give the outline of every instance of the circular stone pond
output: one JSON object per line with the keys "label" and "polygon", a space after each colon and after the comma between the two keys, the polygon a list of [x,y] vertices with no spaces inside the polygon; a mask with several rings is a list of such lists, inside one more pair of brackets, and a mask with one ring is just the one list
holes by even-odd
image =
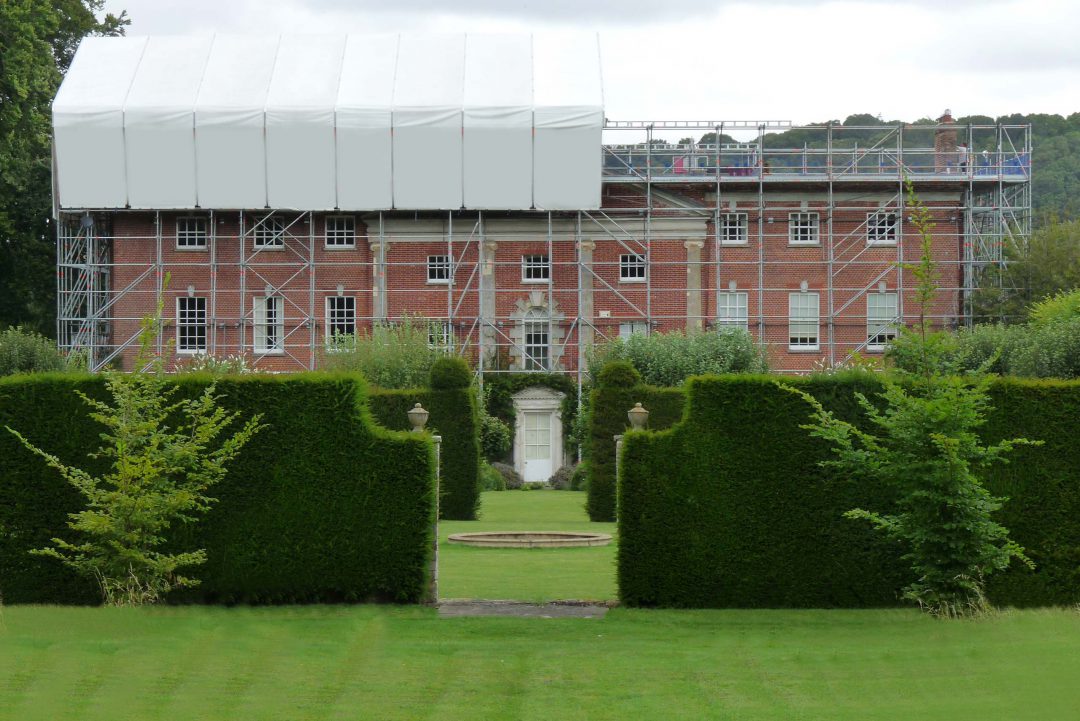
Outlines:
{"label": "circular stone pond", "polygon": [[449,543],[492,548],[551,548],[597,546],[608,545],[612,539],[611,535],[599,533],[523,531],[519,532],[483,532],[452,534],[448,538]]}

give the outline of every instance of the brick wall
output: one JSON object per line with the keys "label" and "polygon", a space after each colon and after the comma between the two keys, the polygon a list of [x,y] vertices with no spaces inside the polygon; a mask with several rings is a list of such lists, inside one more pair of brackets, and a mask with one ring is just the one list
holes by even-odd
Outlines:
{"label": "brick wall", "polygon": [[[880,195],[846,197],[829,218],[827,201],[808,191],[802,199],[788,187],[767,198],[763,211],[749,193],[721,198],[722,211],[747,213],[747,243],[718,246],[704,186],[665,187],[663,198],[654,198],[656,219],[687,215],[687,208],[702,207],[703,246],[700,252],[700,298],[704,327],[711,327],[717,311],[717,295],[734,282],[737,291],[747,292],[748,326],[757,337],[760,318],[775,368],[791,371],[805,370],[828,355],[829,253],[831,247],[834,321],[831,330],[837,361],[866,340],[866,288],[876,292],[878,276],[888,292],[900,292],[906,323],[915,319],[911,272],[897,270],[898,260],[913,264],[919,256],[918,237],[905,221],[897,244],[867,247],[866,214],[882,210]],[[326,296],[354,296],[359,329],[369,326],[376,314],[377,232],[356,216],[356,247],[342,250],[324,246],[324,214],[281,213],[288,227],[283,249],[255,249],[249,235],[241,249],[241,222],[249,231],[260,215],[216,212],[213,239],[205,250],[181,250],[176,247],[176,223],[180,213],[161,212],[160,255],[162,278],[168,274],[163,315],[174,321],[177,296],[207,297],[210,320],[208,350],[219,355],[242,353],[267,370],[297,370],[317,362],[326,329]],[[619,335],[619,324],[651,316],[653,331],[684,329],[687,324],[687,237],[674,230],[651,235],[649,283],[620,279],[620,256],[644,251],[644,233],[636,229],[620,240],[590,225],[586,236],[594,243],[592,273],[578,269],[573,216],[562,216],[549,246],[542,215],[532,214],[537,231],[513,236],[492,232],[487,239],[496,243],[493,273],[483,283],[495,282],[495,334],[506,347],[516,311],[532,292],[552,293],[565,344],[561,368],[574,371],[577,361],[578,274],[592,291],[596,340]],[[479,236],[474,219],[455,220],[453,242],[448,244],[442,219],[413,221],[398,216],[386,250],[386,312],[390,319],[412,314],[443,319],[453,316],[454,336],[474,346],[479,335],[480,281]],[[157,292],[158,234],[153,213],[125,212],[115,214],[112,287],[119,295],[112,309],[114,343],[123,343],[136,334],[139,319],[153,310]],[[937,324],[953,323],[958,314],[962,250],[959,192],[953,200],[946,192],[927,202],[936,223],[934,256],[939,262],[940,292],[933,309]],[[803,282],[820,296],[820,350],[788,350],[788,302]],[[267,286],[284,300],[284,354],[260,355],[253,352],[253,298],[265,295]],[[604,186],[604,203],[609,216],[631,228],[643,228],[637,212],[645,198],[635,186]],[[793,247],[787,235],[790,213],[819,213],[819,244]],[[522,278],[522,255],[551,255],[551,283],[528,283]],[[428,256],[453,254],[455,261],[454,284],[428,282]],[[135,350],[131,345],[120,355],[128,368]],[[175,327],[168,327],[164,340],[175,339]],[[678,209],[665,198],[684,203]]]}

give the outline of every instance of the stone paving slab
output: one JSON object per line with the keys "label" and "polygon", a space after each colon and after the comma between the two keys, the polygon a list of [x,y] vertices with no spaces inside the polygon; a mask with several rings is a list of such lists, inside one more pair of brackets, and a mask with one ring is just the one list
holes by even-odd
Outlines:
{"label": "stone paving slab", "polygon": [[440,617],[472,617],[495,616],[547,618],[603,618],[609,608],[608,604],[591,602],[569,601],[546,603],[531,603],[503,600],[449,600],[438,603],[438,613]]}

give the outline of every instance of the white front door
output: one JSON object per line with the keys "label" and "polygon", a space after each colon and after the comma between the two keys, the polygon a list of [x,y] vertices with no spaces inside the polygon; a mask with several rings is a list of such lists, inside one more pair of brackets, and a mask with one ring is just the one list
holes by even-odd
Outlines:
{"label": "white front door", "polygon": [[546,482],[553,472],[552,463],[551,424],[552,413],[548,411],[524,411],[524,456],[525,460],[523,477],[525,482]]}

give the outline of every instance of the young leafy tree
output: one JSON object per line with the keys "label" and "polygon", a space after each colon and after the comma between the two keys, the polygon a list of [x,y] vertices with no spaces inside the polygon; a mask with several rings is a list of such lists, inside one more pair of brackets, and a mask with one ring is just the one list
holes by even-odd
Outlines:
{"label": "young leafy tree", "polygon": [[79,573],[93,578],[99,583],[105,603],[112,605],[136,605],[156,602],[172,589],[196,585],[198,581],[182,574],[184,570],[205,562],[205,550],[163,551],[173,524],[193,522],[216,501],[207,492],[226,475],[226,465],[261,428],[256,415],[230,436],[222,436],[240,415],[221,409],[214,382],[193,399],[175,399],[177,387],[164,376],[161,359],[152,353],[161,323],[161,302],[156,315],[143,321],[139,352],[134,373],[111,372],[106,379],[109,403],[78,393],[91,410],[90,417],[105,427],[102,446],[89,456],[111,460],[111,469],[100,477],[66,464],[8,427],[27,449],[40,456],[83,496],[86,508],[70,515],[68,527],[76,533],[77,541],[53,538],[51,546],[30,552],[57,559]]}
{"label": "young leafy tree", "polygon": [[1014,558],[1032,567],[1023,550],[991,516],[1007,499],[992,496],[983,484],[988,468],[1006,460],[1005,456],[1017,446],[1036,444],[1019,438],[986,445],[977,434],[991,408],[988,393],[990,377],[983,373],[965,377],[943,373],[939,338],[930,331],[930,309],[936,294],[936,274],[930,254],[933,228],[929,214],[908,184],[907,204],[922,242],[922,260],[911,269],[917,279],[918,325],[907,336],[914,368],[896,378],[885,376],[879,405],[860,394],[856,396],[869,421],[868,431],[838,418],[804,390],[786,388],[802,397],[812,406],[811,422],[803,427],[832,445],[835,457],[822,463],[854,479],[885,484],[897,492],[896,508],[888,510],[851,509],[844,516],[870,522],[875,529],[900,542],[905,549],[904,560],[909,563],[916,579],[904,589],[904,596],[936,616],[953,617],[979,614],[990,608],[983,589],[986,577],[1006,568]]}

